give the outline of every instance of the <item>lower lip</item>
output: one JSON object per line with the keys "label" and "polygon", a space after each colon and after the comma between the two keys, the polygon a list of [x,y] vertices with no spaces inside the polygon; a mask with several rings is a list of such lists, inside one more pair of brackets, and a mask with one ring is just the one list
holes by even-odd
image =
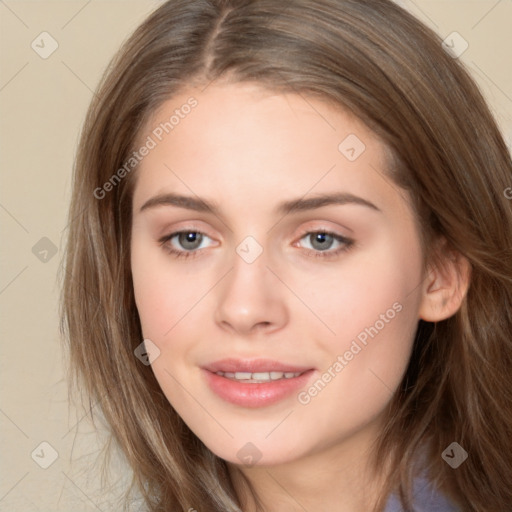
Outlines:
{"label": "lower lip", "polygon": [[314,370],[309,370],[296,377],[287,379],[285,378],[273,381],[262,383],[244,383],[231,379],[226,378],[209,371],[202,369],[210,389],[220,397],[226,401],[243,407],[254,408],[268,406],[278,402],[289,396],[306,385]]}

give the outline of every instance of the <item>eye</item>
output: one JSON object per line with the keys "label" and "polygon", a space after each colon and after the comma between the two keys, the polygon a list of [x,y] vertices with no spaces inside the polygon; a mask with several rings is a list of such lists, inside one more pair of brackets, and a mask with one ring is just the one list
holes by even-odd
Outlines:
{"label": "eye", "polygon": [[[322,230],[310,231],[305,233],[300,240],[305,240],[309,243],[308,252],[311,252],[314,256],[321,257],[333,257],[341,253],[350,249],[353,245],[354,241],[341,235],[335,233]],[[334,251],[332,249],[334,245]]]}
{"label": "eye", "polygon": [[[307,252],[316,257],[328,258],[337,256],[342,252],[347,251],[354,245],[354,241],[341,235],[331,232],[323,230],[316,231],[308,231],[301,236],[300,240],[305,240],[309,242],[309,247],[306,247]],[[195,257],[200,254],[200,249],[205,248],[202,245],[205,240],[211,238],[201,232],[193,230],[181,230],[183,231],[174,232],[159,239],[159,243],[165,248],[167,252],[178,258],[186,258]]]}
{"label": "eye", "polygon": [[201,247],[203,241],[210,238],[202,232],[191,230],[184,230],[182,231],[174,232],[159,239],[159,243],[170,253],[178,257],[195,257],[196,254]]}
{"label": "eye", "polygon": [[191,232],[180,232],[174,235],[171,239],[176,238],[177,243],[183,248],[187,250],[194,250],[199,248],[203,239],[204,235],[202,233],[189,231]]}

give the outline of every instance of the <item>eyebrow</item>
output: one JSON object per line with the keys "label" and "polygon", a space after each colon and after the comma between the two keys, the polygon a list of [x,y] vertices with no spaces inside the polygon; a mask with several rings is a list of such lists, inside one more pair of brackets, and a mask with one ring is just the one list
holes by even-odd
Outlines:
{"label": "eyebrow", "polygon": [[[371,202],[365,199],[350,193],[335,193],[321,195],[309,198],[300,198],[280,203],[276,209],[276,213],[284,215],[321,208],[322,207],[332,205],[339,205],[354,204],[367,207],[376,211],[381,212],[380,208]],[[141,207],[139,212],[152,208],[163,206],[173,206],[196,211],[210,213],[216,216],[220,216],[220,208],[216,203],[197,197],[187,196],[171,193],[165,193],[153,197],[147,200]]]}

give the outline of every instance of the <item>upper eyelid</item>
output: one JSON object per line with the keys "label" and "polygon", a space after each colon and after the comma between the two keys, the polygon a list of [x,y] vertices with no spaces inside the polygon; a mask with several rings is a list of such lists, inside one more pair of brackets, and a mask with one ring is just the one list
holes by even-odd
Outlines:
{"label": "upper eyelid", "polygon": [[347,236],[334,229],[327,228],[323,228],[307,228],[301,232],[298,236],[298,240],[301,240],[308,235],[318,233],[322,233],[327,234],[331,236],[336,239],[343,241],[353,241],[352,236]]}
{"label": "upper eyelid", "polygon": [[160,240],[164,239],[168,239],[181,233],[199,233],[203,235],[210,237],[208,238],[212,238],[204,229],[193,226],[189,226],[181,227],[171,230],[167,228],[159,238]]}
{"label": "upper eyelid", "polygon": [[307,234],[324,233],[343,238],[349,238],[333,229],[327,228],[310,228],[300,232],[302,233],[299,235],[301,238],[307,235]]}
{"label": "upper eyelid", "polygon": [[[300,226],[306,225],[306,228],[295,228],[292,230],[296,233],[299,229],[304,234],[321,231],[340,236],[348,239],[355,230],[344,224],[340,224],[338,221],[316,218],[318,219],[300,219]],[[205,228],[202,226],[210,224],[198,218],[196,219],[189,219],[177,223],[178,225],[171,232],[171,229],[166,229],[161,238],[169,234],[174,234],[182,232],[196,232],[215,238],[208,235],[209,228]],[[329,227],[324,224],[335,224],[337,227]],[[229,231],[232,232],[231,228]]]}

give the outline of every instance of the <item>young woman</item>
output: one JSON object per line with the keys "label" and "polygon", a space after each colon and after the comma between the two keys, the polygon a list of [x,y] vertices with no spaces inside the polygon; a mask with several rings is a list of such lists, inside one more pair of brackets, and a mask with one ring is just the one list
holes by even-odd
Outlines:
{"label": "young woman", "polygon": [[150,511],[342,511],[457,510],[485,512],[512,510],[512,393],[509,380],[512,368],[512,204],[506,191],[512,186],[512,163],[503,140],[481,94],[461,64],[443,49],[440,38],[391,1],[319,0],[170,0],[157,9],[127,41],[107,72],[89,109],[77,156],[63,291],[63,331],[69,344],[72,376],[92,400],[98,401]]}

